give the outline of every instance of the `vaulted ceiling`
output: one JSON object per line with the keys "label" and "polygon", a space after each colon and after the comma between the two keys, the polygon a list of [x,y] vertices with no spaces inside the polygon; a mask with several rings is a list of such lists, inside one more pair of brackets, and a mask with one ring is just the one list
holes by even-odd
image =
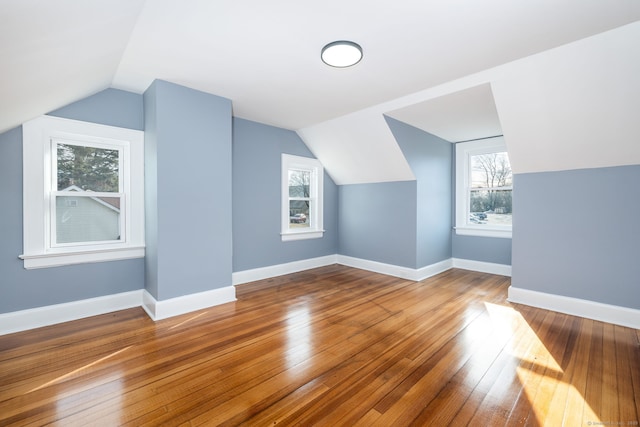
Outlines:
{"label": "vaulted ceiling", "polygon": [[[640,3],[636,0],[483,0],[399,0],[392,2],[382,0],[303,2],[296,0],[261,1],[207,0],[0,0],[0,133],[30,119],[112,86],[142,94],[154,79],[161,79],[231,99],[235,116],[298,131],[307,144],[341,183],[372,182],[411,178],[385,126],[381,114],[387,114],[452,141],[484,136],[503,128],[508,112],[502,111],[491,78],[442,90],[449,83],[640,20]],[[354,40],[363,46],[364,60],[350,69],[335,69],[320,62],[320,50],[326,43],[342,39]],[[346,127],[368,127],[373,138],[369,143],[373,159],[362,158],[363,139],[346,132],[338,147],[323,147],[324,141],[341,139],[334,127],[323,125],[346,117]],[[364,160],[373,165],[354,175],[347,171]],[[388,173],[378,173],[380,158],[386,159]],[[354,159],[336,166],[330,156]],[[371,111],[381,118],[371,124]],[[639,54],[637,48],[624,54]]]}

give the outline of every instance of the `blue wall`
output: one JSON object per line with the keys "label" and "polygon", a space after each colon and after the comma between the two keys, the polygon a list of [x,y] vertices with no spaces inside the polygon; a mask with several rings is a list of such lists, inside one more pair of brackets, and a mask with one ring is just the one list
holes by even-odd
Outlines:
{"label": "blue wall", "polygon": [[514,217],[512,283],[514,287],[639,309],[640,301],[640,165],[605,168],[514,175]]}
{"label": "blue wall", "polygon": [[145,137],[145,162],[146,166],[145,207],[149,221],[145,227],[148,252],[146,264],[147,278],[145,287],[158,301],[231,285],[232,261],[231,170],[232,136],[231,101],[227,99],[162,81],[155,81],[145,93],[144,98],[147,133]]}
{"label": "blue wall", "polygon": [[105,90],[59,109],[49,113],[47,115],[125,128],[139,130],[144,130],[145,126],[144,119],[144,112],[143,99],[141,95],[115,89],[107,89]]}
{"label": "blue wall", "polygon": [[325,172],[324,181],[324,237],[317,239],[282,242],[280,234],[281,228],[281,153],[309,157],[314,157],[306,146],[295,132],[242,119],[234,118],[233,123],[233,271],[236,272],[338,253],[338,192],[337,187]]}
{"label": "blue wall", "polygon": [[[231,101],[164,82],[156,82],[143,96],[110,89],[50,113],[55,116],[135,129],[145,129],[147,235],[146,280],[148,290],[159,300],[231,285],[231,271],[240,271],[339,253],[349,256],[417,269],[451,257],[513,265],[513,287],[640,309],[640,185],[640,165],[519,175],[514,176],[514,240],[450,235],[453,199],[451,175],[453,147],[431,135],[394,120],[387,120],[418,181],[338,186],[325,174],[325,235],[322,239],[282,242],[280,236],[280,153],[314,157],[295,132],[231,117]],[[0,135],[0,193],[4,209],[0,210],[0,313],[4,313],[141,289],[145,283],[145,260],[140,259],[31,270],[25,270],[19,256],[22,252],[22,129],[17,128]]]}
{"label": "blue wall", "polygon": [[[0,135],[0,199],[3,207],[0,211],[0,313],[4,313],[141,289],[144,282],[144,263],[142,259],[109,262],[32,270],[25,270],[17,255],[23,254],[22,233],[22,131],[20,127]],[[93,122],[140,130],[144,128],[142,117],[142,96],[112,89],[105,91],[52,113],[59,117]]]}
{"label": "blue wall", "polygon": [[343,185],[339,187],[339,254],[409,268],[416,268],[417,251],[416,246],[416,236],[417,188],[416,181],[368,184]]}
{"label": "blue wall", "polygon": [[[511,239],[464,236],[458,236],[452,229],[455,205],[455,179],[454,160],[455,146],[447,141],[394,119],[386,117],[387,122],[416,178],[415,182],[406,182],[378,184],[349,185],[340,187],[340,254],[417,269],[453,258],[511,265]],[[359,220],[358,212],[367,211],[365,221]]]}
{"label": "blue wall", "polygon": [[449,142],[416,128],[391,118],[385,118],[415,176],[415,181],[340,186],[339,192],[340,214],[339,218],[340,236],[340,254],[415,269],[425,267],[451,258],[452,200],[452,164],[453,146]]}
{"label": "blue wall", "polygon": [[507,265],[511,265],[512,251],[512,239],[474,236],[456,235],[454,230],[452,234],[452,255],[454,258]]}
{"label": "blue wall", "polygon": [[454,146],[449,142],[419,129],[388,117],[386,117],[387,122],[412,170],[417,181],[417,229],[416,235],[417,255],[416,268],[424,267],[451,258],[452,248],[451,240],[452,218],[452,158]]}

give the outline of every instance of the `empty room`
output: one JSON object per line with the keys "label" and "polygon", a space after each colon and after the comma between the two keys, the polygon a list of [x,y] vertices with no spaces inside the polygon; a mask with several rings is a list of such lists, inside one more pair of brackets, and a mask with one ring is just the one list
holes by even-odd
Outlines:
{"label": "empty room", "polygon": [[637,0],[425,0],[371,1],[89,0],[5,0],[0,7],[0,426],[261,426],[284,425],[315,426],[640,426],[640,4]]}

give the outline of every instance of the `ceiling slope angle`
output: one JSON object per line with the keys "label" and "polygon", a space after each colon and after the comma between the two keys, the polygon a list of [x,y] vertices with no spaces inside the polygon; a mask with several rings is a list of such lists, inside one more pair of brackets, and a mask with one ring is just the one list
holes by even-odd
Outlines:
{"label": "ceiling slope angle", "polygon": [[340,117],[317,125],[298,130],[298,134],[313,153],[323,164],[334,182],[339,185],[401,181],[407,181],[416,179],[383,116],[376,111],[363,110]]}
{"label": "ceiling slope angle", "polygon": [[2,75],[0,82],[0,133],[39,116],[109,88],[143,6],[145,0],[94,0],[90,1],[60,0],[11,0],[2,2],[0,17],[0,67]]}
{"label": "ceiling slope angle", "polygon": [[490,84],[484,84],[418,103],[393,111],[386,113],[388,116],[430,133],[452,143],[493,137],[502,135],[502,130]]}

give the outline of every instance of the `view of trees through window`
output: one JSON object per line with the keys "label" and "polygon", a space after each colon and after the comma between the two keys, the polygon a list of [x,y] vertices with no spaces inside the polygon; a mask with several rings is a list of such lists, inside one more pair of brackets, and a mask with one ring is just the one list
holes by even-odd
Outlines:
{"label": "view of trees through window", "polygon": [[57,143],[57,190],[61,191],[73,185],[78,187],[85,191],[104,192],[119,192],[119,151],[114,149],[106,149],[75,145]]}
{"label": "view of trees through window", "polygon": [[310,227],[310,222],[309,214],[310,210],[310,200],[311,171],[290,169],[288,173],[289,201],[289,216],[290,228]]}
{"label": "view of trees through window", "polygon": [[[55,234],[52,239],[55,244],[84,243],[88,242],[117,241],[121,239],[121,211],[122,199],[119,180],[120,150],[61,143],[56,143],[56,154],[57,180],[55,197],[55,208],[52,213],[52,225],[55,224]],[[116,193],[108,196],[102,195],[91,196],[95,193]]]}
{"label": "view of trees through window", "polygon": [[470,211],[469,222],[479,224],[504,225],[511,225],[512,221],[512,172],[507,153],[501,152],[470,156],[471,165]]}

